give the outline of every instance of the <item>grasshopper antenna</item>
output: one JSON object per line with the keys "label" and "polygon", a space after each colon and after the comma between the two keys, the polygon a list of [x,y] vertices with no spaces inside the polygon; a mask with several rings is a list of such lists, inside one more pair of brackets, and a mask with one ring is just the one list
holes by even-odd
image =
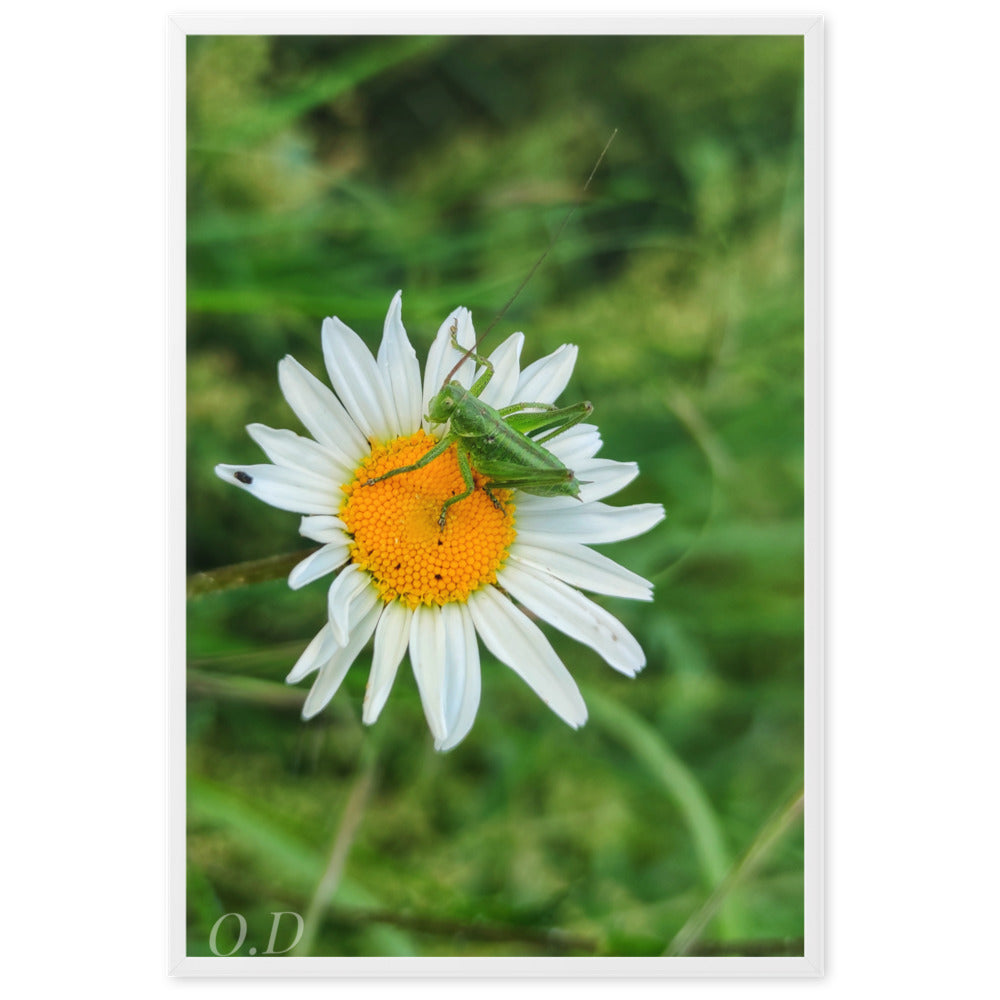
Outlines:
{"label": "grasshopper antenna", "polygon": [[450,381],[457,371],[466,360],[478,352],[479,346],[516,300],[558,240],[569,221],[579,207],[618,130],[615,128],[597,159],[588,177],[575,202],[564,217],[546,248],[532,266],[515,291],[472,346],[468,348],[446,377],[445,382]]}

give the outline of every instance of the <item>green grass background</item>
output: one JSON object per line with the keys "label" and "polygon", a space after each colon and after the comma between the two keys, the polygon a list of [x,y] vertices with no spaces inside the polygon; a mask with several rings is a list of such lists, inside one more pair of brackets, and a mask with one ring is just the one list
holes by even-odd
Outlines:
{"label": "green grass background", "polygon": [[[297,715],[309,686],[284,687],[282,678],[325,618],[324,582],[293,594],[282,580],[206,595],[188,603],[188,953],[207,956],[210,930],[223,913],[242,912],[249,929],[241,954],[266,947],[272,911],[308,912],[311,955],[659,955],[702,913],[704,926],[687,945],[690,954],[802,954],[803,854],[801,823],[768,840],[769,824],[801,787],[803,764],[803,303],[802,38],[792,37],[565,37],[191,37],[188,44],[188,563],[192,572],[302,548],[296,515],[271,509],[216,479],[213,464],[263,461],[243,429],[251,421],[299,429],[276,384],[276,362],[288,352],[321,377],[320,320],[335,313],[376,348],[390,297],[402,287],[404,323],[421,358],[447,312],[468,305],[480,328],[493,317],[549,242],[612,130],[620,130],[585,199],[549,256],[492,336],[525,330],[525,364],[569,341],[581,347],[576,373],[563,400],[592,399],[608,458],[639,461],[641,476],[612,503],[663,502],[669,518],[645,537],[601,549],[656,583],[654,604],[601,599],[641,639],[649,664],[634,681],[616,674],[588,649],[545,629],[586,694],[592,719],[577,733],[558,720],[518,678],[484,653],[483,701],[472,733],[453,753],[435,754],[407,663],[375,728],[359,723],[370,657],[363,653],[329,708],[307,725]],[[351,848],[333,894],[320,885],[337,838]],[[763,857],[711,895],[729,868],[766,840]],[[219,931],[218,949],[232,948],[234,920]]]}

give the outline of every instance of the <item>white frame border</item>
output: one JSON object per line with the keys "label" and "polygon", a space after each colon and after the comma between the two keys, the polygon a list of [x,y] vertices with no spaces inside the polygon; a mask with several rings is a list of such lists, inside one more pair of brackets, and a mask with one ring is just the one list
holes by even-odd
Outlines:
{"label": "white frame border", "polygon": [[535,18],[412,16],[385,17],[298,15],[178,15],[167,19],[168,105],[167,216],[168,543],[183,539],[185,532],[185,233],[186,37],[201,34],[665,34],[800,35],[804,36],[805,402],[805,896],[804,957],[548,958],[214,958],[186,956],[185,889],[186,805],[185,569],[182,544],[168,544],[168,776],[168,975],[187,977],[299,978],[303,977],[436,978],[501,977],[544,978],[800,978],[824,975],[825,856],[824,707],[824,503],[825,499],[824,368],[824,81],[824,22],[820,16],[731,17]]}

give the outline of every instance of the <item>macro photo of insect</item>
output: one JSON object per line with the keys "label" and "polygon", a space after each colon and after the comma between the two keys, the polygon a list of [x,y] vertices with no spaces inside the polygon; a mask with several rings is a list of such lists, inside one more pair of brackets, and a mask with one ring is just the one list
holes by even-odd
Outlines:
{"label": "macro photo of insect", "polygon": [[207,957],[778,957],[804,954],[804,513],[803,40],[801,36],[454,36],[199,35],[187,38],[186,442],[187,446],[186,954]]}

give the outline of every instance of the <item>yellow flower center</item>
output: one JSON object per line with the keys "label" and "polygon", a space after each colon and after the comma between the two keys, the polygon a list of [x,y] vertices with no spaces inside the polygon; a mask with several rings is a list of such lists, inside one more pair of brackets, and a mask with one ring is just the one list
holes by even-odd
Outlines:
{"label": "yellow flower center", "polygon": [[454,445],[423,468],[367,485],[367,481],[393,470],[416,463],[437,441],[421,430],[409,436],[397,438],[384,445],[376,445],[356,471],[354,481],[342,488],[347,497],[339,514],[352,538],[351,559],[370,574],[383,601],[401,600],[411,607],[464,601],[478,588],[493,583],[515,537],[514,510],[508,490],[493,490],[501,506],[499,510],[482,487],[487,480],[474,471],[475,489],[470,496],[448,507],[444,528],[438,525],[444,501],[465,491]]}

